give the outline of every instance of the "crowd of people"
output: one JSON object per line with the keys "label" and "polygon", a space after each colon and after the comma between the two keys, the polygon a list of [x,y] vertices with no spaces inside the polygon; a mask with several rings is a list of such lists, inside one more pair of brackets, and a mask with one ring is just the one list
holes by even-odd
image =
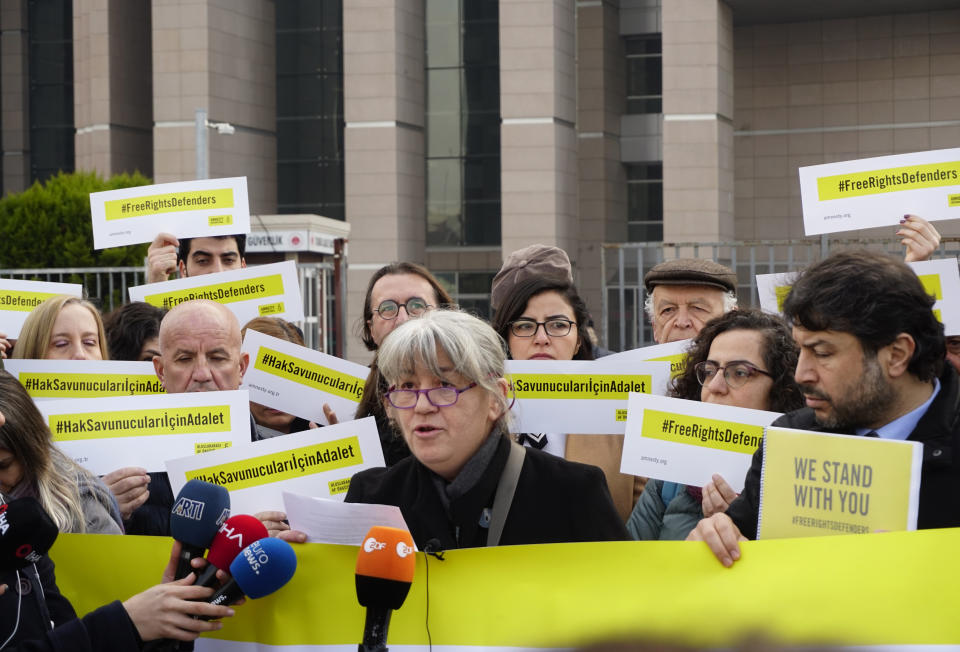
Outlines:
{"label": "crowd of people", "polygon": [[[357,414],[336,414],[324,405],[328,422],[375,416],[387,466],[360,471],[352,480],[345,501],[398,505],[420,549],[585,541],[673,539],[703,540],[726,567],[740,559],[739,541],[756,537],[763,447],[758,448],[740,494],[718,473],[702,488],[620,473],[623,435],[514,432],[510,422],[511,391],[506,360],[594,360],[599,350],[590,333],[590,315],[575,286],[569,257],[557,247],[534,245],[510,254],[492,283],[492,323],[461,311],[430,270],[411,262],[392,263],[375,272],[366,290],[361,339],[374,356]],[[851,251],[834,254],[798,273],[784,307],[784,318],[737,305],[737,274],[714,260],[678,259],[656,265],[645,275],[646,310],[657,344],[689,340],[685,370],[670,382],[668,394],[676,398],[782,413],[776,424],[800,429],[924,442],[918,528],[960,527],[960,386],[953,366],[960,336],[945,338],[930,297],[908,265],[885,254]],[[184,302],[168,311],[131,302],[102,317],[93,303],[59,295],[32,310],[15,342],[0,334],[0,356],[27,359],[150,360],[167,394],[238,389],[250,360],[241,348],[244,333],[250,329],[303,345],[298,326],[277,318],[257,318],[242,326],[226,305],[204,300]],[[12,375],[0,371],[0,490],[6,498],[35,497],[63,532],[168,535],[173,495],[165,474],[127,466],[97,478],[60,452],[31,398]],[[189,615],[224,617],[233,612],[190,601],[200,589],[182,581],[170,585],[164,609],[145,610],[135,596],[111,612],[136,642],[158,637],[190,639],[217,626]],[[184,239],[160,233],[148,251],[149,282],[245,267],[243,236]],[[255,442],[319,426],[299,417],[251,402],[250,437]],[[906,216],[899,232],[909,262],[929,257],[940,241],[935,229],[917,216]],[[283,511],[256,514],[272,535],[294,542],[306,541],[305,534],[290,529]],[[26,627],[13,640],[57,639],[57,629]],[[46,566],[33,576],[51,601],[61,600]],[[73,613],[60,605],[52,622],[60,627]]]}

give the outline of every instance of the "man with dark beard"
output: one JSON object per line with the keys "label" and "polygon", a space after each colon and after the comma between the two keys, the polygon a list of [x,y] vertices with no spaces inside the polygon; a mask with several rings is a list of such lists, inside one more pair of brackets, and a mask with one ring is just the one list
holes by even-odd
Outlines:
{"label": "man with dark beard", "polygon": [[[857,251],[837,253],[809,267],[794,283],[783,308],[801,350],[795,375],[808,406],[781,416],[773,425],[798,429],[923,442],[924,446],[918,517],[918,529],[960,526],[960,381],[952,367],[944,364],[943,328],[932,312],[933,301],[909,266],[885,254]],[[740,558],[739,541],[756,537],[763,447],[755,453],[742,493],[725,512],[700,521],[687,540],[704,540],[725,567]]]}

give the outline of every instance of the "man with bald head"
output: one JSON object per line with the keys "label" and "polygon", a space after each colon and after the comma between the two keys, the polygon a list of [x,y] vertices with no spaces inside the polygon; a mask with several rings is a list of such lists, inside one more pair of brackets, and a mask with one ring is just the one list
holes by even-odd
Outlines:
{"label": "man with bald head", "polygon": [[232,312],[222,304],[206,300],[196,300],[179,304],[166,315],[161,323],[159,338],[161,354],[153,359],[156,373],[168,394],[176,393],[227,390],[238,390],[249,361],[249,355],[241,351],[242,341],[240,326]]}
{"label": "man with bald head", "polygon": [[[167,394],[238,389],[249,362],[249,355],[241,351],[242,343],[239,324],[233,313],[223,305],[209,300],[195,300],[179,304],[166,314],[161,323],[159,335],[160,355],[153,358],[156,373]],[[145,469],[138,467],[125,467],[102,477],[117,499],[124,517],[127,533],[168,535],[170,509],[173,503],[173,494],[165,473],[148,474]],[[255,428],[251,428],[252,438],[257,439]],[[147,486],[153,486],[153,498]]]}

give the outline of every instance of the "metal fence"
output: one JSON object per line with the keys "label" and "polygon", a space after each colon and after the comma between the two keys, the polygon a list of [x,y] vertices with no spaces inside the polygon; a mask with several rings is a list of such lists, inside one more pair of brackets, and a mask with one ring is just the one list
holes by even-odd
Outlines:
{"label": "metal fence", "polygon": [[[662,261],[681,257],[708,258],[726,265],[736,271],[738,279],[738,301],[740,305],[759,306],[755,275],[797,271],[834,251],[853,248],[865,248],[884,251],[897,256],[903,256],[904,251],[898,240],[880,239],[830,239],[823,237],[819,239],[682,243],[628,243],[604,244],[601,250],[601,262],[603,275],[601,341],[609,350],[620,351],[654,344],[650,324],[644,313],[643,277],[650,268]],[[943,238],[934,258],[957,257],[960,252],[960,238]]]}
{"label": "metal fence", "polygon": [[[0,269],[0,278],[71,283],[78,283],[83,286],[85,295],[105,313],[128,302],[128,288],[145,283],[145,269],[141,267],[92,267],[85,268]],[[329,353],[336,352],[337,338],[344,336],[344,326],[336,323],[335,299],[338,293],[334,281],[334,263],[318,263],[298,263],[297,269],[305,316],[304,321],[299,323],[304,333],[305,344],[311,348]]]}

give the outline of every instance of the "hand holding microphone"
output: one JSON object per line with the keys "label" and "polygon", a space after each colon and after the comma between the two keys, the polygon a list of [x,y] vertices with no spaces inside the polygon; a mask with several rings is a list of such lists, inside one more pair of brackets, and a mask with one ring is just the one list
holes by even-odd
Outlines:
{"label": "hand holding microphone", "polygon": [[255,541],[269,537],[267,529],[261,521],[254,517],[244,514],[238,514],[231,517],[225,521],[211,542],[207,558],[208,566],[198,573],[196,584],[201,586],[216,587],[217,570],[227,572],[231,564],[244,548]]}
{"label": "hand holding microphone", "polygon": [[295,552],[290,544],[282,540],[274,538],[265,538],[253,542],[247,546],[238,554],[229,567],[231,578],[205,601],[213,605],[231,605],[245,597],[256,599],[269,595],[285,585],[292,577],[296,569],[297,561]]}
{"label": "hand holding microphone", "polygon": [[202,556],[229,515],[230,503],[228,490],[220,486],[198,480],[189,480],[178,494],[171,512],[170,529],[172,537],[182,544],[181,551],[174,577],[177,580],[184,578],[192,571],[191,560]]}

